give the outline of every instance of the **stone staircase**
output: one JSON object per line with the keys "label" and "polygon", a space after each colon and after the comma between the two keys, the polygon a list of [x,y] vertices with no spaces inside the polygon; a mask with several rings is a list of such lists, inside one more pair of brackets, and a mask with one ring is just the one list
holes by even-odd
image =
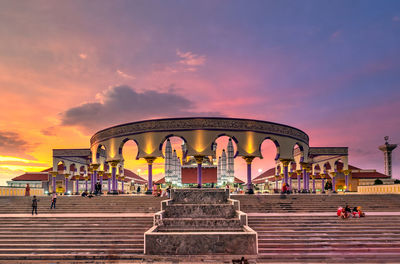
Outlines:
{"label": "stone staircase", "polygon": [[296,194],[294,195],[240,195],[231,195],[231,199],[240,200],[241,210],[247,213],[255,212],[260,213],[285,213],[308,212],[335,212],[339,206],[344,206],[348,203],[350,207],[361,206],[364,211],[395,212],[400,212],[400,195],[393,194],[383,195],[368,195],[354,194],[336,195],[338,194],[324,195]]}
{"label": "stone staircase", "polygon": [[[77,196],[58,196],[56,204],[56,210],[50,210],[51,200],[50,196],[36,197],[39,199],[38,206],[38,214],[59,213],[85,213],[89,212],[94,213],[154,213],[160,210],[160,202],[168,197],[136,196],[96,196],[92,198]],[[32,209],[31,204],[32,197],[8,197],[2,196],[0,199],[0,214],[7,214],[11,213],[16,214],[31,213]]]}
{"label": "stone staircase", "polygon": [[[374,216],[368,212],[400,212],[400,195],[301,195],[290,195],[283,199],[278,195],[230,196],[234,199],[240,200],[241,210],[247,213],[260,213],[248,216],[248,225],[258,233],[258,244],[259,252],[256,263],[400,263],[400,215]],[[121,216],[117,213],[154,213],[161,209],[160,202],[164,199],[146,196],[115,196],[87,198],[62,196],[57,200],[57,210],[49,210],[50,197],[39,197],[39,216],[28,217],[22,215],[16,218],[14,214],[25,214],[31,212],[31,197],[0,197],[0,263],[46,263],[71,262],[98,263],[120,261],[124,263],[153,261],[143,254],[144,242],[144,232],[153,226],[152,216],[145,217]],[[286,215],[272,216],[264,213],[336,212],[337,206],[346,204],[353,206],[362,206],[367,214],[366,218],[341,220],[333,216],[300,216]],[[220,225],[222,229],[237,227],[237,221],[227,221],[223,218],[214,220],[216,226]],[[209,224],[210,219],[198,218],[190,222],[195,226],[203,226]],[[166,220],[165,225],[173,231],[177,223]],[[98,217],[97,213],[109,213],[114,216]],[[73,217],[59,213],[73,213],[82,215]],[[50,217],[43,217],[43,213],[55,213]],[[218,263],[210,259],[208,263]],[[225,259],[226,263],[232,262]]]}
{"label": "stone staircase", "polygon": [[152,226],[152,217],[80,217],[76,218],[62,217],[1,217],[0,236],[0,262],[15,260],[39,260],[43,261],[56,260],[77,260],[81,259],[92,260],[99,259],[103,260],[112,259],[143,259],[143,254],[144,242],[143,235],[146,230]]}
{"label": "stone staircase", "polygon": [[298,262],[333,263],[400,263],[400,231],[398,227],[400,224],[400,216],[368,216],[365,218],[341,220],[335,217],[319,216],[278,216],[264,217],[249,217],[249,225],[258,233],[259,253],[257,263],[277,262],[294,263]]}
{"label": "stone staircase", "polygon": [[247,226],[247,215],[239,210],[239,202],[229,199],[229,191],[222,189],[205,189],[175,189],[171,191],[171,200],[162,201],[162,210],[154,215],[154,226],[145,233],[145,254],[152,255],[205,255],[209,254],[232,255],[257,255],[257,235],[252,229]]}

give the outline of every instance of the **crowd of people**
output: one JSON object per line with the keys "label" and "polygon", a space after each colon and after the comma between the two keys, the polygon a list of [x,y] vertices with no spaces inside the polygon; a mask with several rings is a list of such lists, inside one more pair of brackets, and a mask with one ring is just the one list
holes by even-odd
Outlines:
{"label": "crowd of people", "polygon": [[365,213],[362,211],[360,206],[356,207],[355,206],[352,210],[349,206],[349,205],[344,206],[346,207],[339,207],[337,211],[337,216],[342,219],[347,219],[351,217],[352,217],[356,218],[365,217]]}

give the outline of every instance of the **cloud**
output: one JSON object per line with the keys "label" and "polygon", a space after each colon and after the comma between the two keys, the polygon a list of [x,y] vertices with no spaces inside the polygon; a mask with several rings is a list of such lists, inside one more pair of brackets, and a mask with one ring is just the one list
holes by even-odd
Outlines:
{"label": "cloud", "polygon": [[192,116],[217,116],[221,113],[213,112],[196,112],[193,110],[195,106],[193,102],[180,95],[170,91],[166,93],[154,91],[137,92],[129,86],[116,86],[108,89],[96,96],[97,102],[93,102],[85,103],[79,106],[71,108],[61,114],[61,124],[65,126],[77,126],[83,128],[85,132],[93,132],[111,125],[153,118],[177,117]]}
{"label": "cloud", "polygon": [[116,73],[120,76],[127,79],[136,79],[136,77],[132,75],[127,74],[118,69],[117,69]]}
{"label": "cloud", "polygon": [[400,17],[398,16],[394,16],[392,19],[392,21],[396,22],[399,21],[400,21]]}
{"label": "cloud", "polygon": [[189,66],[199,66],[204,65],[206,59],[204,55],[198,55],[191,52],[182,52],[179,50],[177,50],[176,53],[181,59],[179,62],[180,63]]}
{"label": "cloud", "polygon": [[84,60],[87,58],[87,54],[83,53],[82,53],[78,55],[80,56],[79,57]]}
{"label": "cloud", "polygon": [[341,30],[337,30],[337,31],[333,33],[330,37],[331,40],[337,39],[342,33],[342,31]]}
{"label": "cloud", "polygon": [[0,131],[0,155],[8,155],[6,156],[25,154],[25,152],[30,151],[34,145],[34,144],[28,142],[22,139],[19,134],[11,131]]}

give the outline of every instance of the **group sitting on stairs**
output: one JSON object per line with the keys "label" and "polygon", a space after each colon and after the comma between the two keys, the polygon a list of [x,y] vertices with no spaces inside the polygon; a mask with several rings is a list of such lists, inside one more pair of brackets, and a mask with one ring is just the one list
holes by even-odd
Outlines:
{"label": "group sitting on stairs", "polygon": [[360,206],[356,207],[354,207],[352,211],[348,204],[343,208],[344,207],[339,207],[337,211],[337,215],[339,218],[346,219],[352,217],[356,218],[365,217],[365,213],[362,211]]}

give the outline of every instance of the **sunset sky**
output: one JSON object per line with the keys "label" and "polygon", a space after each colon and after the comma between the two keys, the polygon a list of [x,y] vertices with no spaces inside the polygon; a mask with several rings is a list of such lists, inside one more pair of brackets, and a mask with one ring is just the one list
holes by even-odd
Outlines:
{"label": "sunset sky", "polygon": [[[198,1],[147,0],[111,1],[14,1],[0,0],[0,184],[24,171],[38,171],[51,166],[53,148],[88,148],[90,136],[97,131],[112,125],[154,118],[193,116],[220,116],[259,119],[290,125],[305,131],[310,137],[310,146],[349,146],[349,163],[358,167],[383,171],[383,154],[376,148],[384,142],[383,137],[387,135],[392,143],[400,143],[400,1],[266,1],[224,1],[220,0]],[[254,161],[253,175],[272,166],[274,154],[267,143],[264,147],[265,159]],[[393,152],[393,174],[400,179],[400,147]],[[128,169],[145,171],[145,162],[133,162],[133,153],[128,164]],[[237,160],[237,175],[244,180],[243,160]],[[156,178],[160,176],[163,160],[158,160],[156,166]]]}

